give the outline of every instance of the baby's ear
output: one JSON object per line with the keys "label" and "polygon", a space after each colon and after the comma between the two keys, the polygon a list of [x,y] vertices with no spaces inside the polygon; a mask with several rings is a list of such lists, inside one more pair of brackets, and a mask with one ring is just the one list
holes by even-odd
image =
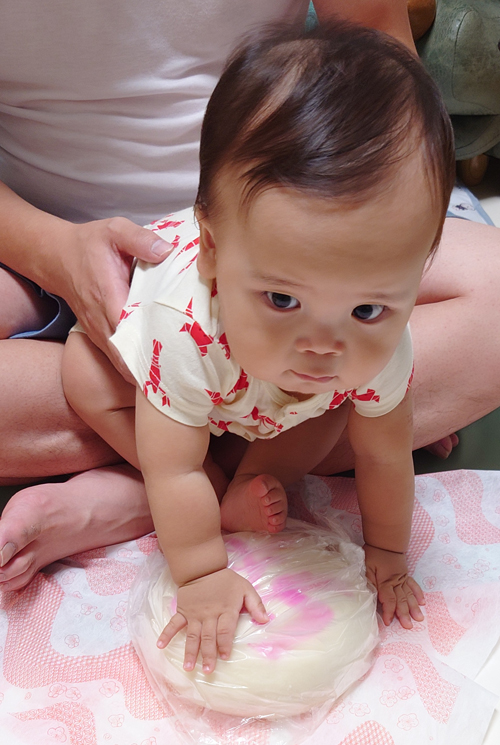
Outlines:
{"label": "baby's ear", "polygon": [[200,229],[200,235],[199,252],[197,262],[198,272],[206,279],[215,279],[216,275],[216,249],[212,231],[208,217],[203,217],[197,209],[196,216]]}

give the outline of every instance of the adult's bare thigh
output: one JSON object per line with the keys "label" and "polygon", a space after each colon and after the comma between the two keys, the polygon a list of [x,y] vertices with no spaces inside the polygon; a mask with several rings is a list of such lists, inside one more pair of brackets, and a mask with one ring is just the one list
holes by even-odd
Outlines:
{"label": "adult's bare thigh", "polygon": [[415,447],[426,445],[471,423],[500,405],[500,336],[497,331],[500,319],[500,229],[458,219],[447,219],[441,245],[435,258],[423,278],[417,303],[411,318],[411,327],[415,353]]}
{"label": "adult's bare thigh", "polygon": [[68,405],[63,394],[60,374],[63,345],[59,342],[17,339],[0,341],[0,440],[2,444],[0,451],[0,484],[19,482],[59,474],[71,473],[117,462],[117,455],[91,430],[81,421]]}

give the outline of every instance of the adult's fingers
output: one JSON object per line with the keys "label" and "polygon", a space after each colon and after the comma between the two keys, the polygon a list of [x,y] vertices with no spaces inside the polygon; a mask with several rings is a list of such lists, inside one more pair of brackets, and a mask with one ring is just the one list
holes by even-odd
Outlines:
{"label": "adult's fingers", "polygon": [[[136,225],[126,218],[117,217],[73,226],[73,250],[68,252],[64,265],[65,270],[62,274],[62,286],[56,289],[56,294],[61,294],[69,303],[91,340],[108,354],[108,339],[114,331],[129,291],[130,268],[133,256],[155,264],[161,261],[172,251],[172,245],[164,241],[154,232]],[[113,362],[117,361],[116,355],[111,353]]]}
{"label": "adult's fingers", "polygon": [[137,258],[152,263],[158,263],[164,260],[172,250],[173,246],[158,236],[156,232],[144,228],[136,225],[125,218],[116,217],[112,218],[108,221],[108,227],[110,238],[114,246],[120,251]]}

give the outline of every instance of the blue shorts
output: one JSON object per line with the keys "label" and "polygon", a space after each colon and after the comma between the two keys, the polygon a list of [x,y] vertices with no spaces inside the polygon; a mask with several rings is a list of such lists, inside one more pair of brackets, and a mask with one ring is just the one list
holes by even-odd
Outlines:
{"label": "blue shorts", "polygon": [[12,338],[50,339],[61,340],[65,340],[71,327],[75,324],[76,318],[68,305],[63,299],[44,290],[35,283],[0,263],[0,267],[10,272],[31,287],[40,298],[46,298],[54,310],[51,320],[43,327],[39,329],[28,331],[13,335]]}
{"label": "blue shorts", "polygon": [[482,206],[477,198],[464,186],[460,184],[456,184],[452,192],[446,216],[449,217],[456,217],[484,224],[493,225],[493,222]]}
{"label": "blue shorts", "polygon": [[[6,269],[22,279],[30,285],[41,298],[46,297],[54,307],[54,314],[52,320],[42,328],[17,334],[10,338],[55,339],[65,339],[70,329],[75,323],[75,316],[67,304],[63,299],[45,291],[33,282],[12,271],[0,263],[0,267]],[[480,204],[476,197],[464,186],[456,185],[453,191],[446,217],[456,217],[485,224],[493,225],[492,221]],[[54,299],[57,305],[53,304]]]}

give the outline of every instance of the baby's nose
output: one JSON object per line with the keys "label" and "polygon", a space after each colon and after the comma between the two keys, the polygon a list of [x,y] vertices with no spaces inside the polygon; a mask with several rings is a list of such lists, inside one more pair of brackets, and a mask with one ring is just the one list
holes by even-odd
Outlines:
{"label": "baby's nose", "polygon": [[299,352],[311,352],[320,355],[332,354],[337,356],[343,353],[345,346],[344,342],[337,335],[326,329],[318,329],[318,331],[298,338],[296,343],[296,347]]}

